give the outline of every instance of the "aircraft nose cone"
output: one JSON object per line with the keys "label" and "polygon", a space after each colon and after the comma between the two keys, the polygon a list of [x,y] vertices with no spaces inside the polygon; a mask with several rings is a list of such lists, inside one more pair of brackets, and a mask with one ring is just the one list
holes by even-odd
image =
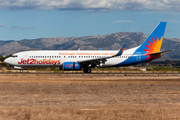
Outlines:
{"label": "aircraft nose cone", "polygon": [[8,58],[7,58],[3,61],[8,64],[9,64],[10,59]]}

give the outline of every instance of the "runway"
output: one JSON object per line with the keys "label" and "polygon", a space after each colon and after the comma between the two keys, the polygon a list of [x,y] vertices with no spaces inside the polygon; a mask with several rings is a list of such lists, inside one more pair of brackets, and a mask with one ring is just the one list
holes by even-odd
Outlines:
{"label": "runway", "polygon": [[136,72],[130,73],[114,73],[110,72],[104,73],[75,73],[77,72],[72,73],[70,72],[62,73],[56,72],[58,73],[54,72],[35,72],[37,73],[33,72],[25,72],[21,73],[17,72],[9,72],[3,73],[5,72],[0,72],[0,75],[15,75],[13,74],[18,75],[35,75],[39,74],[50,75],[58,75],[73,76],[148,76],[146,77],[150,76],[148,77],[153,76],[151,77],[158,76],[180,76],[180,73],[134,73]]}

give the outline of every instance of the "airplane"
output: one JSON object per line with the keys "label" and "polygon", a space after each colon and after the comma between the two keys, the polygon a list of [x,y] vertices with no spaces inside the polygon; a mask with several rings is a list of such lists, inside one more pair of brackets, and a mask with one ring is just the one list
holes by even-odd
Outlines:
{"label": "airplane", "polygon": [[145,62],[149,62],[162,56],[162,54],[168,52],[172,51],[173,50],[164,51],[160,51],[166,26],[167,22],[160,22],[158,25],[142,44],[140,46],[125,50],[126,43],[120,50],[79,50],[81,49],[75,50],[47,50],[29,51],[19,52],[14,54],[10,57],[4,60],[4,62],[18,69],[22,72],[24,66],[25,67],[59,67],[59,70],[83,70],[84,73],[91,73],[91,68],[104,67],[115,67],[128,66]]}

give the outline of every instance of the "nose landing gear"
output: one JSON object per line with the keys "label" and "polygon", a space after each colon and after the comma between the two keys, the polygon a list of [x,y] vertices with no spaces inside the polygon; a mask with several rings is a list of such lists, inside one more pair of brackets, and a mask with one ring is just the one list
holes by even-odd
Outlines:
{"label": "nose landing gear", "polygon": [[23,69],[20,69],[20,73],[23,73]]}

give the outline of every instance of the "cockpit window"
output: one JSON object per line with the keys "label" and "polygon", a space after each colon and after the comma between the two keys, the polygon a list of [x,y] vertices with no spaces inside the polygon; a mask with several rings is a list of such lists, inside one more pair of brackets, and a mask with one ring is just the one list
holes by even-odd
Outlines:
{"label": "cockpit window", "polygon": [[10,56],[14,58],[19,56],[15,55],[12,55],[13,56]]}

